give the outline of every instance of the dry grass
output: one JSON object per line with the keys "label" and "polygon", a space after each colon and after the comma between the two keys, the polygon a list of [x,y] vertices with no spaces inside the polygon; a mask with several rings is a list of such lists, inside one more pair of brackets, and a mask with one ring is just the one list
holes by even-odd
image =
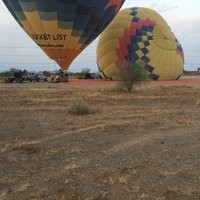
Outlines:
{"label": "dry grass", "polygon": [[200,107],[200,99],[198,99],[196,103],[197,106]]}
{"label": "dry grass", "polygon": [[118,83],[120,84],[115,85],[111,88],[111,92],[123,92],[127,91],[127,90],[123,83]]}
{"label": "dry grass", "polygon": [[69,114],[80,115],[85,115],[94,113],[94,112],[85,100],[81,99],[76,100],[76,99],[69,105],[68,112]]}
{"label": "dry grass", "polygon": [[[22,84],[0,84],[0,113],[0,194],[0,199],[4,200],[47,199],[65,199],[69,200],[102,199],[114,200],[119,199],[134,199],[187,200],[199,199],[200,183],[200,147],[199,143],[200,117],[198,100],[200,85],[144,85],[137,88],[131,93],[120,91],[116,92],[112,90],[113,85],[77,85],[42,83],[26,83]],[[72,112],[68,113],[73,106],[76,108]],[[78,113],[87,114],[82,116]]]}
{"label": "dry grass", "polygon": [[16,145],[14,145],[12,149],[15,151],[19,151],[23,153],[30,154],[34,154],[38,152],[39,150],[39,148],[34,144],[30,144],[20,143]]}

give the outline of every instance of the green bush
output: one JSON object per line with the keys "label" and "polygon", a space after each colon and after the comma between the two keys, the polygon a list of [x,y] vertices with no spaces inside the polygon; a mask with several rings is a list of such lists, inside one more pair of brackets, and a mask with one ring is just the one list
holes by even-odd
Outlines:
{"label": "green bush", "polygon": [[145,64],[142,62],[138,63],[134,62],[127,62],[122,64],[120,69],[119,70],[119,74],[117,75],[118,79],[122,81],[123,84],[121,85],[124,85],[119,87],[124,88],[122,87],[126,88],[129,92],[131,92],[133,88],[137,85],[141,83],[141,81],[144,81],[148,79],[148,72],[145,68]]}

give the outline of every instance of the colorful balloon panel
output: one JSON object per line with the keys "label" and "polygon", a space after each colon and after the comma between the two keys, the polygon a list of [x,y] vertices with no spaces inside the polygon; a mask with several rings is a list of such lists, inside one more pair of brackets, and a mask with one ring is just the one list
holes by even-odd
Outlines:
{"label": "colorful balloon panel", "polygon": [[134,62],[138,63],[148,71],[149,78],[153,80],[177,80],[182,74],[184,63],[184,56],[182,47],[172,32],[166,21],[156,12],[147,8],[131,8],[129,9],[125,9],[120,12],[101,35],[99,41],[97,49],[97,63],[101,73],[104,78],[116,80],[121,78],[115,76],[116,73],[120,73],[120,67],[122,67],[124,62]]}
{"label": "colorful balloon panel", "polygon": [[52,59],[56,61],[63,69],[67,69],[76,56],[94,40],[107,26],[112,20],[118,12],[125,0],[3,0],[4,3],[13,16],[20,25],[38,46],[42,48],[45,53]]}

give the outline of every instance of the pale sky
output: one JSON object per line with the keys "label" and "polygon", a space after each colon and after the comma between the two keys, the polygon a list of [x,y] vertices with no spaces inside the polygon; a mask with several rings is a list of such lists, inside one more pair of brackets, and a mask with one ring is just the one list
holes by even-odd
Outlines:
{"label": "pale sky", "polygon": [[[185,56],[185,70],[196,70],[200,65],[200,0],[131,0],[127,0],[122,8],[135,7],[146,7],[151,8],[159,12],[165,19],[180,42],[184,50]],[[53,61],[48,58],[42,51],[24,32],[15,21],[4,5],[2,1],[0,1],[0,72],[13,67],[35,71],[51,70],[50,71],[59,69],[59,66]],[[97,38],[93,43],[76,58],[68,70],[74,72],[78,71],[82,68],[88,67],[94,72],[98,71],[96,63],[96,47],[98,40]]]}

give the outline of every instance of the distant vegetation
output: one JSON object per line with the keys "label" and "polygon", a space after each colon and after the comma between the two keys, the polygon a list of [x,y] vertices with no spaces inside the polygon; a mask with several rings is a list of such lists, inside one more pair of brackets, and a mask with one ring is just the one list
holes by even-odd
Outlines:
{"label": "distant vegetation", "polygon": [[[100,78],[100,76],[99,72],[93,73],[92,73],[90,69],[86,67],[87,68],[83,68],[79,71],[81,72],[67,72],[69,76],[73,76],[81,79],[87,79]],[[26,77],[27,76],[29,71],[25,69],[23,70],[21,70],[17,68],[9,68],[11,69],[1,72],[0,73],[0,77],[9,77],[14,76],[14,75],[16,72],[22,74],[23,77]],[[41,71],[40,74],[41,72],[44,76],[49,77],[50,77],[52,73],[56,73],[56,71]],[[34,71],[33,69],[32,71]]]}
{"label": "distant vegetation", "polygon": [[28,71],[24,69],[25,70],[20,70],[16,68],[10,68],[9,70],[2,72],[0,72],[0,76],[5,77],[14,76],[15,73],[18,72],[16,73],[21,73],[23,77],[24,76],[27,76]]}
{"label": "distant vegetation", "polygon": [[199,75],[200,73],[200,68],[198,68],[197,71],[191,71],[183,70],[183,74],[186,75]]}
{"label": "distant vegetation", "polygon": [[[18,73],[21,73],[23,77],[24,76],[27,76],[28,74],[28,70],[24,69],[25,70],[21,70],[17,68],[9,68],[11,69],[1,72],[0,71],[0,76],[5,77],[15,76],[14,75],[16,72]],[[52,72],[46,71],[41,72],[45,75],[43,76],[47,76],[47,77],[51,75],[51,73]]]}

